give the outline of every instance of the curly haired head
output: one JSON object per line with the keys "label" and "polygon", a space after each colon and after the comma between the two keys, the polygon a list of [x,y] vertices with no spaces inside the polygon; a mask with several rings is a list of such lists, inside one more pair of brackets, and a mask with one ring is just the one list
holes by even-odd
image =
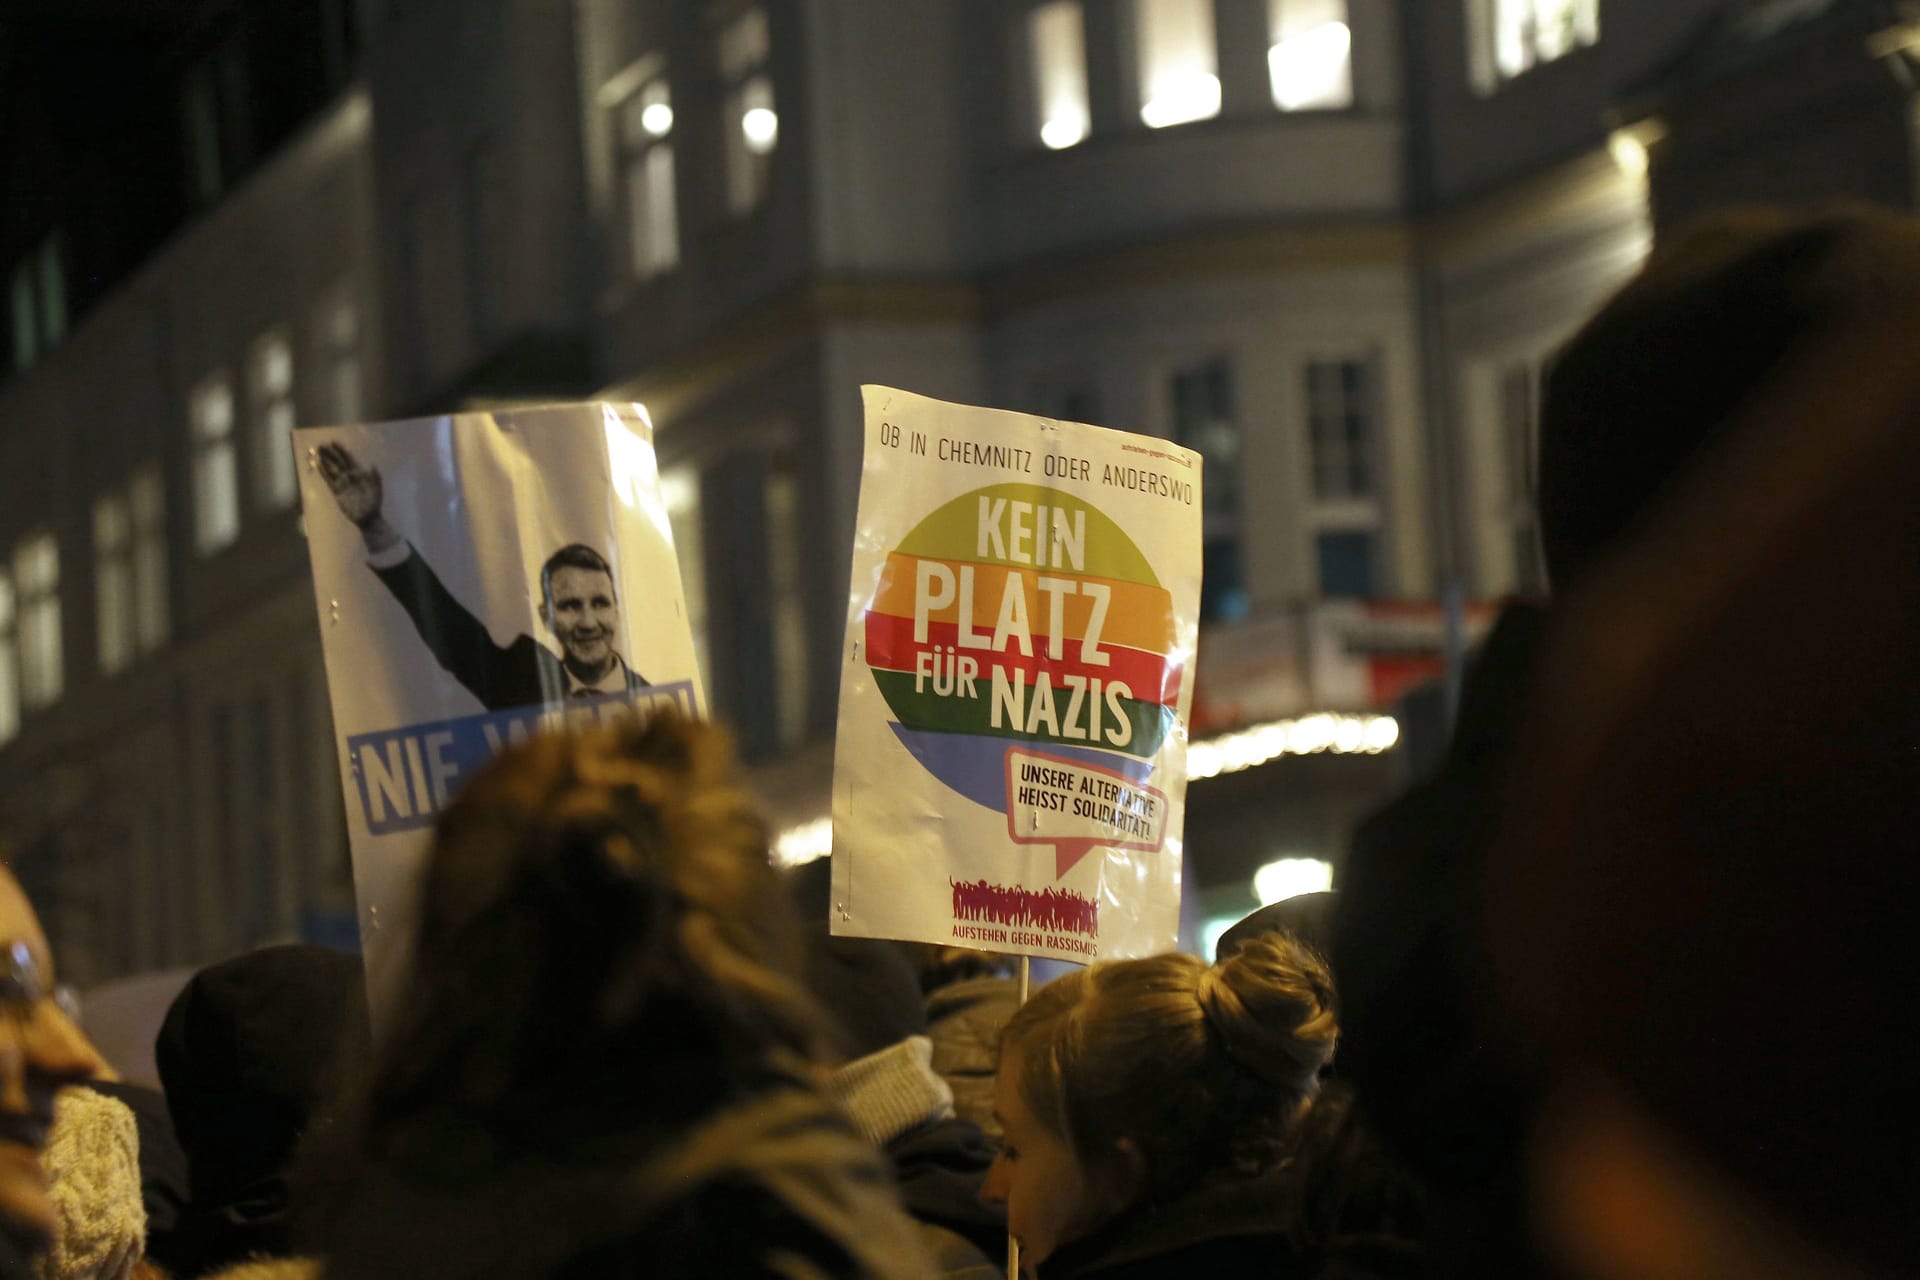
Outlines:
{"label": "curly haired head", "polygon": [[1216,967],[1183,953],[1105,964],[1068,975],[1044,987],[1007,1023],[1001,1042],[1002,1062],[1017,1061],[1023,1099],[1036,1119],[1065,1141],[1083,1167],[1101,1168],[1126,1142],[1144,1158],[1146,1198],[1156,1199],[1219,1170],[1254,1175],[1276,1165],[1287,1149],[1289,1133],[1317,1091],[1319,1072],[1332,1053],[1337,1035],[1331,978],[1317,955],[1282,934],[1256,938]]}
{"label": "curly haired head", "polygon": [[668,715],[646,723],[540,737],[505,752],[476,777],[440,820],[422,884],[413,970],[370,1102],[372,1122],[443,1101],[484,1113],[539,1111],[542,1097],[568,1107],[616,1079],[627,1097],[669,1097],[684,1110],[702,1090],[723,1094],[730,1075],[782,1052],[814,1060],[821,1050],[816,1009],[796,983],[791,916],[768,855],[766,830],[735,781],[731,744],[721,730]]}

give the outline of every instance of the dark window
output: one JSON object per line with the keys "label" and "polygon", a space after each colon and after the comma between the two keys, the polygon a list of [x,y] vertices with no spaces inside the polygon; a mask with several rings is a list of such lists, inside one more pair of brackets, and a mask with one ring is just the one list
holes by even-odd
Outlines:
{"label": "dark window", "polygon": [[1371,360],[1348,359],[1310,362],[1307,369],[1309,421],[1315,496],[1320,499],[1371,499],[1377,496],[1377,469],[1374,456],[1375,422],[1375,379]]}
{"label": "dark window", "polygon": [[1174,370],[1170,387],[1173,403],[1173,439],[1203,456],[1203,578],[1201,610],[1202,620],[1229,620],[1246,615],[1250,602],[1245,585],[1238,492],[1240,430],[1235,415],[1232,365],[1227,357],[1216,357]]}
{"label": "dark window", "polygon": [[1316,537],[1316,553],[1321,596],[1328,598],[1371,598],[1375,593],[1375,534],[1366,531],[1323,532]]}

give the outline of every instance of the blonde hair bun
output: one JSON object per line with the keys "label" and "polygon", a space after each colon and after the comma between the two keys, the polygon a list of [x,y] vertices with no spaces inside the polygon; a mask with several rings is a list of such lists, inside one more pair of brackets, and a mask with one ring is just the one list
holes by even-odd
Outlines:
{"label": "blonde hair bun", "polygon": [[1200,973],[1195,993],[1208,1024],[1236,1063],[1279,1088],[1309,1096],[1315,1091],[1319,1073],[1331,1056],[1338,1036],[1332,979],[1324,961],[1311,949],[1283,933],[1269,933],[1248,941],[1226,960]]}

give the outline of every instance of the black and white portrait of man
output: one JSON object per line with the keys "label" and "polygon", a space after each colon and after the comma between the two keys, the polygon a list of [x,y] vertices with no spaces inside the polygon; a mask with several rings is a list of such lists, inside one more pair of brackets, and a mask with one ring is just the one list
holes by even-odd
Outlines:
{"label": "black and white portrait of man", "polygon": [[483,623],[454,598],[418,551],[396,530],[383,513],[383,489],[379,469],[363,466],[346,447],[333,442],[317,448],[318,467],[342,514],[361,531],[369,567],[400,604],[437,662],[491,712],[591,695],[623,693],[648,687],[648,681],[630,667],[617,648],[621,620],[613,572],[603,554],[576,542],[553,552],[540,569],[541,616],[559,641],[560,655],[524,633],[505,646],[497,645]]}

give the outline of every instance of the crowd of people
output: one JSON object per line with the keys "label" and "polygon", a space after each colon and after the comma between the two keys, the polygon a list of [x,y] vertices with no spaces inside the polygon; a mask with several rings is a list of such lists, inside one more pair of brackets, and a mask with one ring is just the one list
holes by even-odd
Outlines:
{"label": "crowd of people", "polygon": [[410,971],[374,1039],[358,960],[314,947],[270,947],[201,971],[173,1003],[155,1049],[163,1091],[120,1082],[60,1001],[47,941],[18,883],[0,873],[0,1280],[737,1276],[899,1278],[1005,1276],[1011,1260],[1041,1280],[1189,1277],[1867,1277],[1920,1271],[1920,1177],[1903,1012],[1916,983],[1914,838],[1920,815],[1920,228],[1906,218],[1854,210],[1722,216],[1677,237],[1567,345],[1550,371],[1541,424],[1538,512],[1555,596],[1508,606],[1470,671],[1445,761],[1358,830],[1336,889],[1264,908],[1224,936],[1212,963],[1183,953],[1095,964],[1018,997],[1002,956],[829,935],[826,864],[780,871],[720,729],[676,718],[537,738],[501,753],[441,815],[424,871]]}

